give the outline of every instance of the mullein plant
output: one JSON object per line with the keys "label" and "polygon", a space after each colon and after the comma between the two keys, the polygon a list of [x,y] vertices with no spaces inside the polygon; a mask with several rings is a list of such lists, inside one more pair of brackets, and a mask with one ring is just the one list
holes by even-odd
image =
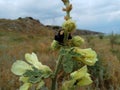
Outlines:
{"label": "mullein plant", "polygon": [[[64,18],[65,20],[62,26],[62,30],[59,31],[57,35],[55,35],[55,39],[53,41],[51,45],[52,50],[56,50],[60,52],[59,53],[58,59],[56,62],[56,66],[55,71],[53,71],[47,66],[42,64],[38,59],[36,54],[34,53],[31,54],[27,53],[25,54],[25,58],[27,62],[21,60],[17,60],[17,61],[13,63],[11,70],[13,73],[19,76],[20,76],[20,78],[19,80],[23,82],[23,84],[20,88],[20,90],[28,90],[31,86],[35,84],[36,86],[36,90],[40,90],[45,84],[44,79],[49,78],[51,78],[51,90],[58,90],[57,85],[57,78],[58,74],[62,69],[68,76],[69,74],[69,79],[68,77],[65,81],[63,77],[62,88],[61,86],[62,90],[75,90],[77,87],[84,86],[91,84],[93,82],[91,78],[90,79],[90,75],[88,72],[87,66],[92,66],[96,63],[97,59],[97,55],[95,51],[90,48],[86,49],[81,49],[80,46],[84,43],[84,39],[82,37],[78,36],[72,36],[72,33],[74,33],[76,28],[76,24],[75,23],[70,16],[70,12],[72,9],[72,4],[70,4],[69,0],[62,0],[65,6],[66,7],[62,10],[66,12],[66,16]],[[80,64],[81,65],[81,69],[80,67],[75,68],[75,66]]]}

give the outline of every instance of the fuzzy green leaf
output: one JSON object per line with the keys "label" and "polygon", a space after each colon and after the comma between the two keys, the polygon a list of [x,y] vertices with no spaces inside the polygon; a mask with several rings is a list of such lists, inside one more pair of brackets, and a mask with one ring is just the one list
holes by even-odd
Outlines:
{"label": "fuzzy green leaf", "polygon": [[45,73],[45,72],[34,67],[33,66],[33,70],[27,70],[23,75],[23,76],[28,77],[29,77],[29,80],[28,81],[32,83],[36,83],[40,82],[42,78],[46,78],[50,76],[50,73]]}
{"label": "fuzzy green leaf", "polygon": [[33,67],[33,70],[27,70],[23,75],[27,77],[36,76],[41,76],[43,73],[43,71],[41,70],[36,69],[38,68]]}
{"label": "fuzzy green leaf", "polygon": [[70,52],[69,50],[69,55],[70,53],[71,57],[80,57],[82,55],[80,54],[75,52],[74,53],[72,49]]}
{"label": "fuzzy green leaf", "polygon": [[74,63],[70,54],[66,54],[68,55],[65,55],[63,63],[63,68],[66,73],[68,73],[72,72],[74,64]]}
{"label": "fuzzy green leaf", "polygon": [[41,81],[41,77],[36,76],[32,76],[29,78],[29,82],[33,83],[37,83]]}
{"label": "fuzzy green leaf", "polygon": [[80,57],[81,55],[75,52],[73,52],[74,48],[67,49],[61,48],[60,53],[62,55],[64,55],[63,66],[64,71],[67,73],[73,72],[71,71],[73,70],[75,63],[74,64],[74,60],[71,59],[74,57]]}
{"label": "fuzzy green leaf", "polygon": [[68,51],[66,49],[62,48],[61,47],[60,54],[61,55],[66,55]]}

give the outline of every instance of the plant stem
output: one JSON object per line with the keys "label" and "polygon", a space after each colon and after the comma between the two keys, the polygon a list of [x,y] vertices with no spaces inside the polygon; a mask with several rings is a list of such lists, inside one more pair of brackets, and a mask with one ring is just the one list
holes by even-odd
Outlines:
{"label": "plant stem", "polygon": [[[66,14],[70,20],[71,17],[70,16],[70,11],[66,11]],[[66,4],[65,5],[67,9],[67,5],[68,7],[70,3],[69,0],[68,0]]]}
{"label": "plant stem", "polygon": [[64,31],[64,44],[66,47],[67,43],[69,34],[65,29]]}
{"label": "plant stem", "polygon": [[51,90],[56,90],[56,87],[57,75],[59,71],[63,57],[63,55],[59,55],[58,60],[58,61],[54,74],[52,79],[52,83]]}
{"label": "plant stem", "polygon": [[[55,71],[53,75],[52,81],[51,90],[56,90],[57,74],[58,74],[62,61],[63,57],[63,55],[59,55],[58,60],[58,61]],[[64,41],[65,47],[67,45],[66,41],[67,43],[69,33],[65,30],[64,33]],[[65,3],[66,9],[69,4],[70,4],[69,0],[67,0],[66,4],[63,0],[64,5]],[[67,15],[70,20],[70,12],[66,12]]]}

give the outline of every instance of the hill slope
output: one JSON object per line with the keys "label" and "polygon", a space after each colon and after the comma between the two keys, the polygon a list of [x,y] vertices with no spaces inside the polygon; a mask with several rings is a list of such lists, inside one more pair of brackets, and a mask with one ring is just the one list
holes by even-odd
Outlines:
{"label": "hill slope", "polygon": [[[24,32],[29,32],[40,33],[40,30],[44,30],[48,31],[49,29],[49,31],[54,30],[59,30],[62,28],[59,26],[52,26],[48,25],[46,26],[40,23],[39,20],[34,19],[31,17],[28,17],[24,18],[19,18],[15,20],[5,19],[0,19],[0,30],[6,30],[13,31],[14,30]],[[88,30],[83,30],[77,29],[76,33],[75,34],[81,35],[79,34],[86,35],[90,35],[99,34],[103,34],[99,32],[95,32]]]}

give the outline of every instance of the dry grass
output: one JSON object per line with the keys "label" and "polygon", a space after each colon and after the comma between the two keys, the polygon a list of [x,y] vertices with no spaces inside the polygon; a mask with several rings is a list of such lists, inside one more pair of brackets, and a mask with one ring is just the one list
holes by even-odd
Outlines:
{"label": "dry grass", "polygon": [[[34,52],[36,53],[39,59],[43,64],[48,64],[46,65],[50,66],[53,70],[55,66],[55,61],[57,57],[57,53],[50,50],[50,46],[51,42],[53,39],[53,33],[50,31],[41,30],[41,32],[37,34],[35,34],[30,32],[24,33],[26,32],[21,32],[11,31],[7,32],[3,31],[0,31],[0,90],[15,90],[19,88],[20,84],[19,80],[18,82],[18,77],[11,73],[10,69],[12,64],[15,60],[20,59],[24,60],[24,55],[27,51],[29,53]],[[115,54],[114,55],[111,51],[110,52],[111,48],[110,42],[108,38],[100,39],[96,36],[92,38],[91,39],[88,44],[87,41],[82,48],[91,47],[100,55],[103,66],[107,68],[107,73],[109,77],[105,80],[103,81],[104,85],[102,86],[105,88],[95,89],[97,90],[110,90],[110,89],[110,87],[114,89],[111,89],[112,90],[120,90],[119,87],[120,89],[120,63],[118,59]],[[94,90],[95,88],[95,86],[94,84],[88,87],[82,87],[77,90]],[[120,46],[119,45],[115,45],[114,48],[120,50]],[[109,81],[110,85],[109,83],[109,89],[108,88],[107,84]],[[50,83],[49,81],[48,83]]]}

